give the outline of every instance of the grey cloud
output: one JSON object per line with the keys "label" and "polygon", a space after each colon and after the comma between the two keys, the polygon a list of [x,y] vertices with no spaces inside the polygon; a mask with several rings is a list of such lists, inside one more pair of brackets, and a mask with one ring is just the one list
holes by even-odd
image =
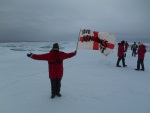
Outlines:
{"label": "grey cloud", "polygon": [[62,1],[54,0],[1,0],[0,3],[0,41],[40,41],[63,40],[75,40],[78,38],[78,34],[80,29],[89,29],[98,31],[109,32],[115,33],[117,37],[129,38],[137,38],[141,37],[149,39],[150,31],[150,16],[149,9],[150,11],[149,4],[150,4],[149,0],[145,0],[139,1],[141,0],[60,0]]}

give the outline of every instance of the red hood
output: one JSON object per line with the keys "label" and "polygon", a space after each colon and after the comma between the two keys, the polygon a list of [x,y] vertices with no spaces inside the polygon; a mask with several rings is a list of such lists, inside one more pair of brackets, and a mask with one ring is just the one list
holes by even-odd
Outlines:
{"label": "red hood", "polygon": [[139,48],[144,49],[146,48],[146,46],[142,44],[142,45],[139,46]]}

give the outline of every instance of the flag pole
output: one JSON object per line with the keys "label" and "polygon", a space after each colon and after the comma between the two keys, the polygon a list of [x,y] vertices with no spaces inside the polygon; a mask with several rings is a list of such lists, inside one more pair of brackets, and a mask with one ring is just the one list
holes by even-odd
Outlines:
{"label": "flag pole", "polygon": [[81,29],[80,28],[78,39],[77,43],[76,50],[77,51],[79,41]]}

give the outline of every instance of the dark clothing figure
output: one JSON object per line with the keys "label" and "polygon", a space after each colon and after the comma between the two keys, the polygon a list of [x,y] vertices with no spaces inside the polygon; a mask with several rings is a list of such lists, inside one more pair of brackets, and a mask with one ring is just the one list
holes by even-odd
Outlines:
{"label": "dark clothing figure", "polygon": [[59,47],[58,43],[54,43],[56,44],[53,44],[53,46],[52,50],[48,53],[38,55],[36,54],[27,54],[27,56],[33,58],[31,59],[40,60],[48,61],[49,72],[49,76],[51,83],[51,91],[52,95],[51,98],[54,98],[56,95],[60,97],[61,96],[60,91],[61,84],[61,80],[63,76],[63,60],[68,59],[66,58],[70,58],[76,55],[76,50],[75,52],[67,53],[60,51],[59,52]]}
{"label": "dark clothing figure", "polygon": [[121,67],[119,64],[122,59],[122,63],[123,67],[126,67],[128,65],[125,65],[125,59],[124,54],[126,51],[124,48],[124,43],[126,42],[122,41],[121,43],[118,43],[118,58],[116,66],[119,67]]}
{"label": "dark clothing figure", "polygon": [[134,43],[131,47],[132,52],[132,56],[134,56],[135,57],[137,53],[138,46],[135,41]]}
{"label": "dark clothing figure", "polygon": [[[142,70],[143,72],[145,70],[144,65],[144,59],[146,51],[146,46],[142,44],[141,43],[138,49],[138,56],[137,65],[137,69],[134,70]],[[141,69],[140,69],[140,65],[141,65]]]}

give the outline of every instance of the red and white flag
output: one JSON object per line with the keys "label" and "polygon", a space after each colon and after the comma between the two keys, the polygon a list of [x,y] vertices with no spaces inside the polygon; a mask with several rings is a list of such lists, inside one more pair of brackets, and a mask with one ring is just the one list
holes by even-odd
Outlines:
{"label": "red and white flag", "polygon": [[113,50],[115,46],[115,42],[116,38],[114,34],[109,33],[105,32],[100,32],[88,30],[83,29],[85,30],[80,30],[79,36],[79,40],[77,49],[88,50],[100,50],[102,54],[106,55],[106,56]]}

